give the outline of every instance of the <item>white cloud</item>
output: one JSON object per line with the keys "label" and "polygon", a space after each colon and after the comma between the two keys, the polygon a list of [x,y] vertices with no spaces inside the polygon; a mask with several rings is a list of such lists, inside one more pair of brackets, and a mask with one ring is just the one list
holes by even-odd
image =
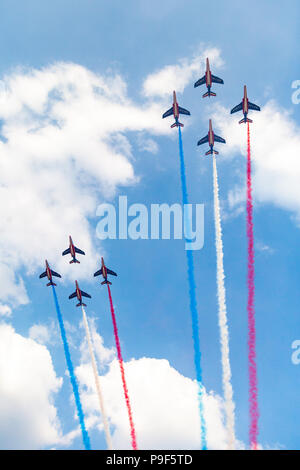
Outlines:
{"label": "white cloud", "polygon": [[51,332],[49,331],[49,327],[40,324],[36,324],[32,326],[31,326],[29,330],[29,337],[35,341],[41,344],[46,344],[51,342]]}
{"label": "white cloud", "polygon": [[7,317],[11,316],[12,312],[12,310],[9,306],[4,304],[0,304],[0,316],[4,316]]}
{"label": "white cloud", "polygon": [[[97,204],[103,201],[103,197],[112,197],[119,185],[135,184],[136,180],[132,163],[132,148],[124,132],[133,131],[159,134],[170,131],[161,126],[161,110],[159,105],[137,106],[127,97],[126,84],[119,76],[103,77],[92,72],[81,66],[70,63],[59,63],[40,70],[19,70],[4,77],[0,91],[0,118],[3,122],[0,145],[0,197],[6,204],[1,204],[0,211],[2,229],[0,236],[0,281],[2,288],[2,301],[18,304],[29,302],[22,279],[15,278],[15,272],[24,267],[24,274],[37,274],[45,257],[53,264],[53,268],[65,276],[82,279],[90,276],[100,258],[95,256],[94,238],[89,219],[95,215]],[[68,234],[73,235],[74,243],[87,253],[83,264],[70,270],[66,259],[61,257],[61,252],[68,246]]]}
{"label": "white cloud", "polygon": [[158,145],[156,141],[150,138],[148,138],[144,135],[143,134],[139,134],[137,140],[137,144],[140,151],[143,151],[148,152],[153,154],[157,154],[159,149]]}
{"label": "white cloud", "polygon": [[255,244],[255,249],[261,252],[270,254],[270,255],[274,253],[274,249],[272,248],[268,245],[259,240],[257,240]]}
{"label": "white cloud", "polygon": [[[142,358],[138,360],[133,359],[125,364],[125,372],[136,430],[138,445],[140,449],[199,449],[200,439],[199,419],[197,397],[197,386],[196,382],[182,375],[172,367],[166,359]],[[108,373],[100,378],[106,404],[107,413],[113,430],[113,444],[116,449],[131,449],[128,418],[124,398],[118,361],[116,359],[111,362]],[[226,449],[226,433],[223,421],[223,403],[220,397],[212,393],[205,392],[204,398],[205,416],[207,423],[208,448],[213,449]],[[91,366],[87,363],[77,367],[76,372],[83,390],[82,397],[86,412],[94,414],[99,410],[95,391]]]}
{"label": "white cloud", "polygon": [[[0,273],[1,295],[1,300],[9,302],[13,306],[20,304],[24,304],[28,302],[28,298],[24,282],[22,278],[16,275],[13,269],[12,265],[4,263],[6,262],[0,261]],[[2,210],[4,211],[5,205],[6,204],[2,204]],[[0,247],[0,253],[2,251]],[[1,207],[0,210],[1,213]],[[1,240],[1,234],[0,237]]]}
{"label": "white cloud", "polygon": [[[139,449],[199,449],[200,443],[200,432],[198,402],[197,396],[198,388],[196,381],[184,376],[171,366],[168,360],[143,357],[137,360],[133,359],[124,363],[125,374],[129,393]],[[94,319],[90,319],[89,324],[98,361],[102,367],[99,377],[106,410],[113,437],[113,444],[115,449],[131,449],[131,442],[127,410],[124,397],[119,365],[114,349],[110,349],[105,347],[101,336],[97,333]],[[95,390],[94,377],[85,339],[80,345],[81,357],[81,363],[76,369],[76,374],[80,387],[82,401],[87,421],[91,427],[96,427],[103,433],[103,426],[99,410],[98,398]],[[208,392],[204,390],[204,401],[205,417],[207,425],[208,449],[226,449],[226,430],[224,424],[224,406],[222,398],[213,392]],[[244,448],[244,444],[237,440],[236,448]],[[107,370],[102,370],[105,365]]]}
{"label": "white cloud", "polygon": [[62,384],[62,380],[57,377],[54,370],[50,354],[46,347],[36,343],[32,339],[23,337],[15,332],[11,325],[0,324],[0,376],[5,379],[0,380],[0,444],[2,449],[35,449],[47,447],[57,443],[61,435],[60,424],[53,401]]}
{"label": "white cloud", "polygon": [[209,58],[211,66],[214,70],[217,68],[222,67],[223,61],[220,56],[220,50],[216,48],[211,48],[207,47],[203,52],[204,46],[200,46],[200,51],[191,58],[186,58],[179,60],[177,64],[168,65],[148,76],[144,82],[143,89],[144,94],[148,97],[153,96],[161,96],[170,95],[174,89],[178,92],[182,92],[187,85],[192,85],[192,80],[197,79],[204,75],[205,71],[205,62],[207,57]]}

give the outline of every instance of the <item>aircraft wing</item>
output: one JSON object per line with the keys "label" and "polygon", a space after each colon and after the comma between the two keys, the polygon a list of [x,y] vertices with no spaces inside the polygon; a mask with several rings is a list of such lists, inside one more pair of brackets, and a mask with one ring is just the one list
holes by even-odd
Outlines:
{"label": "aircraft wing", "polygon": [[79,254],[85,255],[85,252],[76,247],[73,248],[75,248],[75,252]]}
{"label": "aircraft wing", "polygon": [[107,273],[111,275],[117,276],[117,274],[113,271],[107,268]]}
{"label": "aircraft wing", "polygon": [[94,277],[101,275],[102,275],[102,266],[101,269],[94,273]]}
{"label": "aircraft wing", "polygon": [[243,108],[243,102],[242,102],[236,106],[232,109],[230,113],[232,114],[236,112],[241,111]]}
{"label": "aircraft wing", "polygon": [[61,278],[61,275],[56,272],[52,270],[51,269],[51,273],[54,277],[55,276],[59,278]]}
{"label": "aircraft wing", "polygon": [[178,107],[179,113],[182,114],[186,115],[190,115],[190,112],[187,110],[179,106]]}
{"label": "aircraft wing", "polygon": [[88,298],[91,298],[91,296],[85,292],[83,291],[81,291],[81,295]]}
{"label": "aircraft wing", "polygon": [[76,291],[70,295],[69,298],[70,299],[75,298],[77,295]]}
{"label": "aircraft wing", "polygon": [[39,277],[39,278],[43,278],[46,277],[47,273],[46,271],[42,273]]}
{"label": "aircraft wing", "polygon": [[224,83],[223,79],[220,78],[213,75],[211,75],[211,78],[212,82],[221,84],[225,84]]}
{"label": "aircraft wing", "polygon": [[65,254],[70,254],[70,248],[66,249],[62,254],[62,256],[67,255]]}
{"label": "aircraft wing", "polygon": [[201,145],[207,142],[208,142],[209,138],[208,140],[208,135],[206,135],[206,136],[199,140],[197,144],[197,145]]}
{"label": "aircraft wing", "polygon": [[205,75],[197,81],[195,82],[194,87],[197,87],[205,83],[206,83],[206,79]]}
{"label": "aircraft wing", "polygon": [[223,137],[217,136],[215,133],[214,136],[214,140],[217,142],[223,143],[225,144],[226,143],[225,139],[221,138]]}
{"label": "aircraft wing", "polygon": [[173,113],[173,107],[170,108],[170,109],[163,114],[162,118],[164,118],[172,115]]}
{"label": "aircraft wing", "polygon": [[253,110],[260,111],[260,107],[250,102],[248,102],[248,105],[249,109]]}

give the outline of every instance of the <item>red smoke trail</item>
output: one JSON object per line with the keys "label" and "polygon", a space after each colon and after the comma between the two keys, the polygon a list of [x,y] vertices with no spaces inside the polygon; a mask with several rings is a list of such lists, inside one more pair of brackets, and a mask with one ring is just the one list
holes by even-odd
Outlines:
{"label": "red smoke trail", "polygon": [[254,304],[254,248],[253,225],[253,211],[252,196],[251,173],[251,160],[250,137],[250,132],[249,121],[247,124],[247,226],[248,248],[248,302],[247,306],[248,318],[248,358],[249,380],[249,390],[250,422],[249,437],[251,449],[256,450],[257,448],[258,422],[259,415],[257,397],[258,390],[257,389],[256,351],[255,347],[256,341],[255,315]]}
{"label": "red smoke trail", "polygon": [[115,338],[117,350],[118,357],[121,373],[122,380],[125,399],[128,412],[129,419],[131,432],[131,436],[132,446],[134,450],[137,450],[137,446],[135,429],[133,420],[131,407],[129,397],[125,376],[125,374],[122,356],[116,320],[109,284],[107,284],[110,304],[112,318]]}

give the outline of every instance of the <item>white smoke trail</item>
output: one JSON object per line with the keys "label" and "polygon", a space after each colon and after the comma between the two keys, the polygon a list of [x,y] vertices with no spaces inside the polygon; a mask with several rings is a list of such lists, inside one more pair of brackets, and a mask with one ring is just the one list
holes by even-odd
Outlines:
{"label": "white smoke trail", "polygon": [[86,314],[83,305],[82,308],[83,319],[85,327],[89,350],[91,358],[92,365],[97,393],[103,422],[106,439],[108,449],[113,451],[112,441],[108,422],[107,417],[105,410],[103,397],[100,384],[99,376],[98,374],[96,361],[93,349],[91,336],[89,328]]}
{"label": "white smoke trail", "polygon": [[215,232],[216,242],[217,270],[217,284],[219,311],[219,321],[220,333],[221,351],[223,390],[225,403],[226,423],[228,443],[228,449],[233,450],[235,447],[235,406],[233,400],[233,393],[231,381],[231,372],[229,356],[229,338],[227,320],[226,301],[224,280],[223,255],[223,248],[221,222],[220,213],[218,180],[215,154],[213,154],[213,175],[214,197]]}

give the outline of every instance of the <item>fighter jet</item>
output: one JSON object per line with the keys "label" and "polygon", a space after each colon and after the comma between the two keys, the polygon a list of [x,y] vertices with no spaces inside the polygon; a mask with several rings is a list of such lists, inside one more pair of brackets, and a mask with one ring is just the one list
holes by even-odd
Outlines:
{"label": "fighter jet", "polygon": [[81,290],[80,289],[76,280],[75,282],[76,288],[75,292],[70,295],[69,298],[70,299],[77,297],[77,298],[79,302],[76,306],[85,306],[87,305],[82,302],[82,297],[92,298],[91,297],[91,296],[85,292]]}
{"label": "fighter jet", "polygon": [[107,279],[108,274],[111,275],[117,276],[117,274],[113,271],[107,268],[104,263],[103,256],[101,259],[101,265],[102,263],[101,269],[94,273],[94,277],[101,275],[103,276],[104,280],[105,281],[101,282],[101,285],[106,284],[110,284],[111,286],[111,282]]}
{"label": "fighter jet", "polygon": [[248,101],[247,94],[246,84],[244,87],[244,96],[242,102],[236,106],[231,110],[231,114],[236,113],[234,112],[242,111],[244,115],[243,119],[239,121],[239,124],[248,122],[252,124],[253,121],[247,117],[247,116],[249,109],[253,110],[260,111],[260,107]]}
{"label": "fighter jet", "polygon": [[45,261],[46,267],[46,271],[42,273],[39,277],[39,278],[43,278],[47,276],[47,277],[49,281],[50,282],[46,285],[49,286],[55,286],[57,285],[53,282],[52,277],[53,276],[60,278],[61,278],[61,275],[50,269],[49,265],[46,259]]}
{"label": "fighter jet", "polygon": [[207,57],[206,62],[206,71],[204,76],[197,81],[194,85],[195,88],[205,83],[208,90],[204,95],[203,93],[203,98],[212,96],[216,96],[216,93],[212,92],[211,89],[212,83],[224,84],[224,82],[222,79],[211,74],[209,62],[209,60]]}
{"label": "fighter jet", "polygon": [[71,254],[71,255],[73,259],[69,262],[70,264],[75,263],[79,263],[81,262],[76,259],[76,253],[84,255],[86,254],[81,250],[78,248],[74,246],[71,236],[69,236],[69,248],[65,250],[62,254],[62,256],[69,254]]}
{"label": "fighter jet", "polygon": [[170,127],[172,128],[177,127],[181,127],[185,126],[183,124],[179,122],[179,114],[191,115],[189,111],[179,106],[176,99],[176,93],[177,92],[173,91],[173,104],[171,108],[163,114],[162,118],[164,118],[172,115],[173,114],[175,121]]}
{"label": "fighter jet", "polygon": [[226,143],[225,139],[222,139],[224,138],[218,136],[213,132],[211,118],[209,121],[209,130],[207,135],[198,141],[197,145],[201,145],[207,142],[209,144],[210,148],[205,154],[206,155],[214,154],[218,154],[220,153],[215,150],[214,149],[214,144],[215,142]]}

